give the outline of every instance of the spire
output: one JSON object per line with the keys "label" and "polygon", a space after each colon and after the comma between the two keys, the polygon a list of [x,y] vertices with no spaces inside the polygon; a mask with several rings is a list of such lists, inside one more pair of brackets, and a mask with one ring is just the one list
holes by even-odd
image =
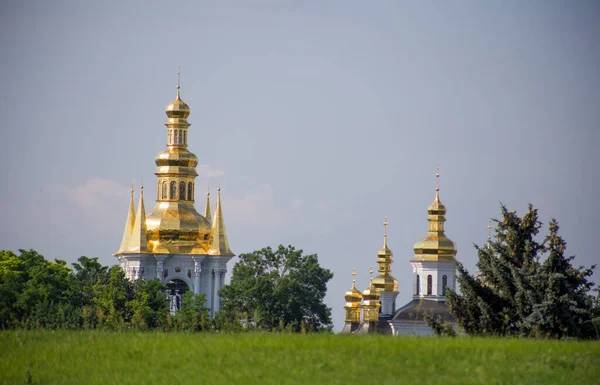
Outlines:
{"label": "spire", "polygon": [[123,234],[122,241],[117,254],[124,252],[127,248],[131,238],[134,226],[135,215],[134,202],[133,193],[134,195],[133,183],[132,181],[130,204],[128,212],[125,226]]}
{"label": "spire", "polygon": [[436,194],[435,201],[438,202],[439,202],[439,175],[440,177],[439,171],[439,167],[437,167],[436,170]]}
{"label": "spire", "polygon": [[383,249],[387,249],[387,226],[388,224],[387,217],[388,216],[384,217],[384,224],[383,222],[384,230],[384,240]]}
{"label": "spire", "polygon": [[391,266],[393,262],[393,252],[388,248],[387,241],[387,231],[388,221],[386,216],[383,223],[384,229],[384,239],[383,246],[377,254],[378,271],[378,275],[374,280],[373,285],[381,292],[392,292],[397,293],[398,289],[398,282],[391,274]]}
{"label": "spire", "polygon": [[181,100],[180,97],[180,65],[178,65],[177,82],[177,94],[176,99]]}
{"label": "spire", "polygon": [[149,253],[150,251],[148,245],[147,234],[146,217],[143,196],[143,186],[141,186],[140,194],[140,198],[131,237],[129,244],[126,251],[129,253]]}
{"label": "spire", "polygon": [[206,219],[210,221],[211,219],[211,215],[210,196],[210,188],[209,186],[206,196],[207,194],[206,202],[205,211],[204,215]]}
{"label": "spire", "polygon": [[208,254],[210,255],[223,256],[233,256],[233,254],[229,248],[221,205],[220,188],[218,188],[217,202],[215,211],[212,223],[212,237],[210,247]]}

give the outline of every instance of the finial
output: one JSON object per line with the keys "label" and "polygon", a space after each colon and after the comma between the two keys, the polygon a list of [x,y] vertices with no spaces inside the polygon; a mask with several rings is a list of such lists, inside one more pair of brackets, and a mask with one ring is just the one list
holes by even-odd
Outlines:
{"label": "finial", "polygon": [[436,191],[439,191],[439,175],[440,177],[439,171],[439,167],[437,167],[436,170]]}
{"label": "finial", "polygon": [[387,237],[387,227],[388,223],[387,216],[386,217],[385,215],[383,224],[384,228],[384,237]]}
{"label": "finial", "polygon": [[131,185],[131,189],[130,191],[133,197],[134,189],[134,180],[132,179]]}
{"label": "finial", "polygon": [[207,191],[207,196],[210,196],[210,184],[208,184]]}
{"label": "finial", "polygon": [[372,275],[374,271],[373,268],[372,264],[370,267],[369,274],[370,272],[370,282],[372,285],[372,279],[373,279]]}
{"label": "finial", "polygon": [[353,285],[354,287],[355,283],[356,270],[354,267],[352,271],[353,281]]}
{"label": "finial", "polygon": [[180,97],[180,65],[178,65],[177,82],[177,99],[181,98]]}

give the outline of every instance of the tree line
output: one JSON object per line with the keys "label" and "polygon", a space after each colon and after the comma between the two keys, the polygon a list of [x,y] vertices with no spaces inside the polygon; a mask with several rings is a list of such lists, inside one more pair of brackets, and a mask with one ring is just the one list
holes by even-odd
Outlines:
{"label": "tree line", "polygon": [[129,281],[120,266],[104,267],[96,258],[80,257],[70,268],[64,260],[50,261],[34,250],[0,251],[0,329],[57,329],[78,330],[95,329],[118,330],[209,331],[227,330],[231,331],[254,330],[307,331],[331,330],[331,311],[323,303],[327,283],[334,275],[328,270],[320,267],[316,255],[306,255],[292,247],[279,246],[276,250],[266,248],[240,256],[240,261],[235,265],[231,284],[221,288],[221,310],[215,319],[210,319],[204,294],[196,295],[188,291],[183,295],[181,308],[174,315],[170,312],[167,288],[157,279]]}

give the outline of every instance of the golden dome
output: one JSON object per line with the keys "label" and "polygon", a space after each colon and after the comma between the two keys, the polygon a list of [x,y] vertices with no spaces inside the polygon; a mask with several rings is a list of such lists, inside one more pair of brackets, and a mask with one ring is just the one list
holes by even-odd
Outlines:
{"label": "golden dome", "polygon": [[148,215],[146,220],[149,240],[152,245],[155,253],[182,254],[205,254],[207,249],[211,231],[211,223],[197,212],[192,202],[175,201],[173,202],[162,202],[158,201],[151,214]]}
{"label": "golden dome", "polygon": [[354,304],[359,303],[361,302],[363,297],[361,293],[356,287],[354,281],[353,284],[351,288],[347,291],[345,295],[345,299],[348,304]]}
{"label": "golden dome", "polygon": [[171,102],[166,106],[165,111],[169,118],[176,118],[185,119],[189,116],[190,112],[190,108],[180,97],[180,87],[178,83],[177,90],[177,94],[176,99]]}
{"label": "golden dome", "polygon": [[[439,188],[436,188],[436,195],[433,203],[428,208],[428,217],[429,225],[428,234],[414,244],[414,256],[413,261],[455,261],[455,256],[457,251],[456,244],[445,235],[444,228],[446,209],[445,205],[439,200]],[[439,177],[439,172],[436,176]]]}
{"label": "golden dome", "polygon": [[[157,167],[167,167],[173,172],[174,167],[178,168],[177,172],[189,175],[197,175],[195,168],[197,166],[198,162],[196,155],[181,147],[171,147],[161,152],[156,156],[155,160]],[[183,170],[183,168],[192,168],[192,170]]]}
{"label": "golden dome", "polygon": [[392,275],[386,277],[380,276],[378,276],[373,279],[373,285],[380,291],[393,292],[397,292],[398,290],[398,282]]}

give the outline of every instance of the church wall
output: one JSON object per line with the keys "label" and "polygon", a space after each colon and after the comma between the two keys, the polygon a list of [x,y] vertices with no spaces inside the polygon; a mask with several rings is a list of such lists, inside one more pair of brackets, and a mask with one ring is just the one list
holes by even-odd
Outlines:
{"label": "church wall", "polygon": [[426,336],[434,334],[432,329],[423,321],[415,322],[417,321],[405,322],[399,322],[390,322],[393,326],[394,331],[396,335],[411,335]]}
{"label": "church wall", "polygon": [[[443,292],[443,276],[446,275],[448,288],[455,289],[455,262],[421,261],[417,262],[412,262],[413,268],[413,276],[412,280],[413,292],[413,297],[417,296],[427,298],[441,300],[445,299]],[[431,295],[428,295],[428,276],[432,275],[432,288]],[[420,294],[417,294],[417,289],[416,285],[417,279],[417,275],[419,275],[420,289]]]}

